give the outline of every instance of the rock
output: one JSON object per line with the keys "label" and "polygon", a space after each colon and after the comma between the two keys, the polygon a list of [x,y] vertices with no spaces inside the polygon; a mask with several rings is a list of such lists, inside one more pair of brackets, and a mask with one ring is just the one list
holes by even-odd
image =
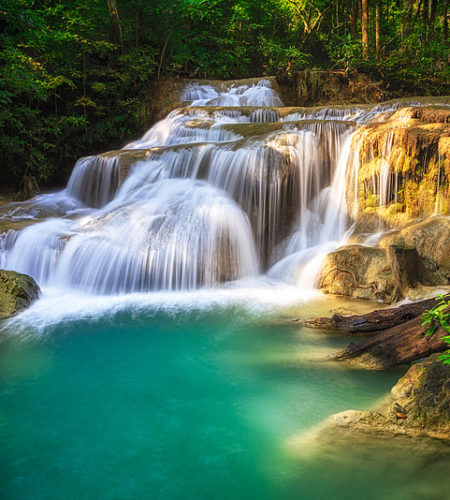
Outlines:
{"label": "rock", "polygon": [[436,213],[448,214],[450,210],[450,196],[449,186],[450,170],[450,108],[442,106],[407,106],[387,113],[383,121],[367,123],[358,129],[353,139],[352,149],[358,156],[359,163],[357,192],[355,196],[358,219],[372,213],[382,219],[386,227],[399,227],[412,220]]}
{"label": "rock", "polygon": [[413,222],[401,229],[381,237],[378,243],[379,247],[386,248],[393,245],[397,246],[412,247],[416,248],[419,256],[426,270],[428,271],[426,281],[432,281],[435,286],[450,284],[450,253],[448,249],[450,248],[450,216],[444,216],[432,216],[419,221]]}
{"label": "rock", "polygon": [[[392,400],[386,409],[378,411],[370,411],[348,410],[332,415],[306,436],[300,436],[296,438],[297,444],[304,446],[307,441],[305,437],[317,443],[325,443],[331,449],[343,440],[347,447],[350,439],[369,443],[368,439],[376,439],[389,440],[393,444],[393,437],[420,438],[422,443],[423,438],[432,438],[446,443],[450,442],[450,366],[439,361],[436,354],[423,361],[414,364],[392,389]],[[353,441],[352,446],[357,443]]]}
{"label": "rock", "polygon": [[398,298],[402,298],[406,296],[410,288],[415,288],[420,284],[425,282],[426,271],[421,261],[416,248],[412,247],[407,247],[399,245],[393,245],[388,248],[388,252],[395,288],[392,301],[396,301]]}
{"label": "rock", "polygon": [[400,407],[402,412],[405,416],[403,426],[424,429],[431,427],[448,432],[450,438],[450,366],[439,361],[439,354],[431,355],[427,360],[412,365],[408,371],[390,391],[395,401],[389,413],[391,418],[393,413]]}
{"label": "rock", "polygon": [[417,297],[422,286],[443,287],[450,285],[450,216],[430,216],[420,221],[410,223],[403,228],[388,233],[380,238],[376,247],[359,244],[346,245],[327,255],[317,285],[325,293],[356,298],[392,302],[402,297]]}
{"label": "rock", "polygon": [[412,224],[401,230],[400,235],[403,239],[406,245],[415,247],[418,253],[421,258],[430,262],[443,277],[450,281],[450,216],[434,216]]}
{"label": "rock", "polygon": [[380,84],[374,81],[366,75],[358,72],[347,72],[343,70],[330,70],[310,69],[295,73],[292,77],[287,79],[295,90],[293,94],[287,92],[286,78],[279,77],[278,80],[281,85],[281,90],[285,104],[302,105],[325,104],[360,103],[378,102],[382,100],[387,96],[386,92],[382,90]]}
{"label": "rock", "polygon": [[0,270],[0,318],[8,317],[13,315],[29,306],[40,294],[40,288],[32,277],[13,271]]}
{"label": "rock", "polygon": [[388,300],[394,290],[394,283],[391,268],[384,249],[360,245],[347,245],[327,255],[318,282],[318,286],[322,292],[332,294],[372,300]]}

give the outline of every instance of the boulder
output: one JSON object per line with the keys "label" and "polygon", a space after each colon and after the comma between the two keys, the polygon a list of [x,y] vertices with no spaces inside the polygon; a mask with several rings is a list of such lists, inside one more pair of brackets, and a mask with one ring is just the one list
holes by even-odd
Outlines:
{"label": "boulder", "polygon": [[423,287],[444,287],[450,285],[450,216],[439,215],[426,218],[420,221],[412,222],[400,229],[387,233],[379,239],[377,247],[360,244],[346,245],[326,256],[317,285],[324,293],[356,298],[392,302],[403,297],[421,296]]}
{"label": "boulder", "polygon": [[0,318],[9,317],[19,312],[27,307],[39,296],[40,292],[39,287],[33,278],[27,275],[12,271],[0,270]]}
{"label": "boulder", "polygon": [[322,292],[332,294],[372,300],[388,300],[394,290],[394,282],[390,264],[384,249],[362,245],[347,245],[327,255],[319,278],[318,285]]}
{"label": "boulder", "polygon": [[415,247],[423,263],[428,270],[437,274],[436,279],[440,279],[441,283],[435,283],[444,285],[449,283],[450,279],[450,216],[444,216],[432,216],[422,220],[409,224],[400,230],[382,237],[379,242],[380,248],[386,248],[392,245],[408,247]]}

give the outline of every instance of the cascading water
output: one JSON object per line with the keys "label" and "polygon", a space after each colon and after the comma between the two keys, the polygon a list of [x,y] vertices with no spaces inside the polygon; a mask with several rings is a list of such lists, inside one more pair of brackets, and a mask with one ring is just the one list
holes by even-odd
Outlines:
{"label": "cascading water", "polygon": [[[39,196],[28,202],[2,207],[2,219],[31,219],[34,223],[24,229],[0,235],[0,267],[27,273],[35,277],[41,286],[69,287],[102,294],[158,290],[187,290],[264,274],[273,280],[293,283],[303,287],[313,287],[323,256],[344,242],[357,203],[349,214],[347,198],[357,197],[358,147],[351,147],[353,136],[359,124],[379,119],[398,105],[367,108],[324,108],[313,110],[283,108],[280,99],[266,79],[257,84],[218,89],[211,86],[189,85],[182,99],[190,104],[155,125],[139,140],[127,144],[123,150],[81,159],[77,162],[66,189],[60,193]],[[388,160],[373,173],[381,205],[386,202],[390,188]],[[385,157],[389,157],[390,139],[385,146]]]}

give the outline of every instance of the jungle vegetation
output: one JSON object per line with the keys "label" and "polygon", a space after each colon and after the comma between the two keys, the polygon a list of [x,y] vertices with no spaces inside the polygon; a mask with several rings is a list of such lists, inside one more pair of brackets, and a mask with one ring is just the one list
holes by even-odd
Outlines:
{"label": "jungle vegetation", "polygon": [[282,74],[292,79],[296,72],[310,68],[359,70],[385,82],[397,82],[399,95],[406,92],[437,95],[448,91],[448,0],[17,0],[0,0],[0,183],[18,186],[25,175],[34,175],[41,184],[61,183],[66,179],[77,157],[119,147],[143,125],[139,121],[140,99],[151,81],[164,75],[204,78],[235,78]]}

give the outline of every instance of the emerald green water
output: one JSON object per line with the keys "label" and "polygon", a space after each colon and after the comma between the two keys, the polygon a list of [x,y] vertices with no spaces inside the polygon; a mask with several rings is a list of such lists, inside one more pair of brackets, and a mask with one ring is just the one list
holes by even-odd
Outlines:
{"label": "emerald green water", "polygon": [[217,307],[204,311],[163,310],[150,307],[106,312],[92,319],[65,319],[38,330],[30,325],[18,334],[16,324],[3,330],[0,342],[0,498],[7,499],[149,498],[154,499],[357,499],[445,498],[448,490],[448,449],[440,445],[397,442],[362,444],[350,441],[343,446],[305,449],[304,445],[292,445],[292,436],[302,434],[333,413],[347,409],[366,409],[386,394],[404,369],[375,373],[350,370],[312,359],[345,345],[347,338],[303,331],[299,327],[279,325],[239,307]]}

